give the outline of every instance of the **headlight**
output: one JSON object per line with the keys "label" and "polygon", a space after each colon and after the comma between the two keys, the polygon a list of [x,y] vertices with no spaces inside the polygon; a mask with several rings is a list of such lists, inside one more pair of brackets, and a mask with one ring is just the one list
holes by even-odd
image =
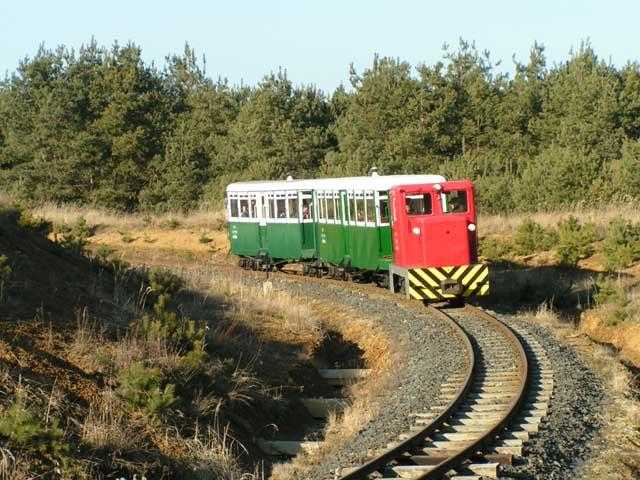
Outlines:
{"label": "headlight", "polygon": [[422,230],[418,227],[413,227],[412,229],[412,233],[415,235],[420,235],[421,231]]}
{"label": "headlight", "polygon": [[472,223],[471,222],[468,226],[468,230],[472,232],[474,232],[476,229],[476,225]]}

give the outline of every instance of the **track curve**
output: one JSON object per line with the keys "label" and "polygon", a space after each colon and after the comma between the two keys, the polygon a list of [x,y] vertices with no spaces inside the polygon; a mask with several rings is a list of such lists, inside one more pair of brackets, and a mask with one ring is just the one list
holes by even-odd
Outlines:
{"label": "track curve", "polygon": [[445,309],[428,306],[429,310],[444,321],[454,323],[463,335],[467,355],[470,360],[466,374],[442,386],[440,403],[427,412],[410,413],[416,416],[415,432],[404,436],[399,443],[389,445],[388,449],[359,467],[352,468],[340,478],[344,480],[394,478],[437,479],[454,470],[459,475],[483,475],[495,477],[500,456],[499,451],[485,457],[486,463],[470,463],[469,459],[484,451],[501,435],[517,413],[524,399],[530,379],[529,361],[524,347],[514,332],[498,319],[478,308],[470,306],[457,309]]}

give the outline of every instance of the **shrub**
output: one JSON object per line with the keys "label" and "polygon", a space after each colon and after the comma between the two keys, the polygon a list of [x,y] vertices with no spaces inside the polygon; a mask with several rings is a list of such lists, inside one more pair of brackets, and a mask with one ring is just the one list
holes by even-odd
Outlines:
{"label": "shrub", "polygon": [[500,260],[506,258],[511,252],[511,246],[509,242],[492,237],[487,237],[480,240],[479,245],[479,254],[489,260]]}
{"label": "shrub", "polygon": [[142,409],[152,415],[160,414],[176,402],[175,391],[175,386],[172,384],[166,384],[162,387],[163,381],[160,369],[145,367],[142,362],[135,362],[119,373],[118,380],[120,384],[117,393],[129,406]]}
{"label": "shrub", "polygon": [[566,266],[576,266],[578,261],[588,257],[593,253],[593,248],[592,243],[597,239],[595,225],[590,223],[582,225],[575,217],[571,216],[567,220],[563,221],[558,224],[558,234],[557,255],[559,263]]}
{"label": "shrub", "polygon": [[594,301],[597,305],[601,305],[609,303],[614,303],[622,305],[626,304],[628,301],[626,293],[619,281],[616,281],[610,278],[601,278],[596,282],[595,287]]}
{"label": "shrub", "polygon": [[199,242],[203,244],[207,244],[211,242],[212,242],[213,239],[207,236],[206,233],[203,232],[199,238]]}
{"label": "shrub", "polygon": [[162,296],[172,296],[184,287],[184,281],[168,269],[156,268],[150,270],[148,276],[150,289],[159,297]]}
{"label": "shrub", "polygon": [[546,230],[543,226],[532,220],[528,219],[519,224],[513,239],[514,252],[519,255],[526,255],[541,251],[549,250],[558,242],[558,236],[556,232],[552,230]]}
{"label": "shrub", "polygon": [[596,283],[595,287],[594,302],[600,307],[606,307],[602,309],[606,325],[614,326],[629,319],[635,314],[635,310],[627,292],[619,281],[609,278],[603,278]]}
{"label": "shrub", "polygon": [[12,273],[12,269],[9,263],[8,257],[4,255],[0,255],[0,302],[4,301],[5,295],[5,291],[7,283],[8,283]]}
{"label": "shrub", "polygon": [[63,440],[63,432],[59,427],[55,418],[47,428],[25,405],[22,395],[18,395],[12,404],[0,417],[0,435],[21,448],[44,454],[48,454],[58,459],[64,459],[68,446]]}
{"label": "shrub", "polygon": [[99,245],[96,249],[94,253],[95,259],[100,263],[105,264],[109,263],[111,255],[116,252],[114,248],[107,245]]}
{"label": "shrub", "polygon": [[160,227],[166,229],[173,230],[177,229],[181,225],[180,221],[174,218],[173,218],[160,222]]}
{"label": "shrub", "polygon": [[147,340],[166,340],[181,351],[186,352],[197,350],[199,345],[204,343],[205,329],[197,324],[195,321],[186,317],[179,317],[177,313],[167,310],[167,295],[161,295],[154,305],[152,313],[144,315],[140,324],[141,328],[141,332]]}
{"label": "shrub", "polygon": [[634,262],[640,258],[640,224],[634,224],[621,218],[618,218],[611,221],[604,240],[603,247],[603,251],[605,258],[605,265],[608,270],[616,270],[628,267]]}
{"label": "shrub", "polygon": [[136,238],[138,237],[133,237],[127,233],[125,232],[119,232],[121,236],[121,239],[123,243],[131,243],[138,239]]}
{"label": "shrub", "polygon": [[63,224],[56,227],[55,232],[58,243],[62,246],[77,253],[82,253],[88,243],[88,239],[93,233],[92,229],[84,218],[80,217],[71,225]]}
{"label": "shrub", "polygon": [[48,221],[43,218],[34,216],[27,211],[23,209],[19,209],[18,225],[24,229],[28,230],[44,237],[48,236],[52,231],[52,223]]}

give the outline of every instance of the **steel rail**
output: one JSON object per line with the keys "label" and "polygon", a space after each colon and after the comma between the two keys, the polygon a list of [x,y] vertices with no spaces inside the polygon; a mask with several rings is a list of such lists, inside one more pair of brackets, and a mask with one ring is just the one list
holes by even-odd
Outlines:
{"label": "steel rail", "polygon": [[511,329],[498,319],[479,308],[465,304],[464,310],[470,314],[490,322],[503,333],[517,353],[520,384],[516,395],[509,405],[504,416],[492,424],[479,439],[440,463],[431,470],[415,478],[421,480],[426,480],[440,478],[449,471],[459,466],[478,450],[490,443],[501,430],[508,425],[519,410],[524,398],[524,394],[530,382],[530,374],[526,352],[521,342]]}
{"label": "steel rail", "polygon": [[461,339],[468,361],[464,380],[456,392],[455,396],[445,407],[443,411],[426,426],[409,438],[390,448],[380,455],[340,478],[340,480],[354,480],[361,479],[383,468],[391,461],[399,457],[404,453],[412,450],[420,445],[431,435],[437,431],[456,409],[464,399],[472,383],[473,375],[476,370],[476,364],[475,353],[469,337],[455,320],[437,309],[430,307],[430,311],[436,313],[449,323],[451,327]]}
{"label": "steel rail", "polygon": [[[487,428],[485,432],[480,435],[478,439],[437,464],[427,472],[411,478],[422,480],[431,480],[442,477],[451,470],[458,468],[476,452],[489,443],[510,423],[519,410],[524,399],[524,394],[530,382],[530,375],[527,358],[523,345],[511,329],[495,317],[476,307],[465,305],[464,310],[467,314],[487,320],[502,334],[515,350],[518,361],[518,377],[520,381],[514,397],[508,405],[503,416]],[[454,318],[440,308],[428,305],[429,311],[452,324],[455,330],[464,340],[467,355],[470,360],[464,382],[456,392],[455,396],[446,406],[443,411],[424,428],[412,436],[368,462],[340,478],[340,480],[363,480],[368,475],[383,469],[392,461],[399,458],[405,453],[409,453],[418,448],[432,435],[438,431],[456,411],[467,395],[473,379],[478,373],[479,365],[475,357],[475,352],[468,335]]]}

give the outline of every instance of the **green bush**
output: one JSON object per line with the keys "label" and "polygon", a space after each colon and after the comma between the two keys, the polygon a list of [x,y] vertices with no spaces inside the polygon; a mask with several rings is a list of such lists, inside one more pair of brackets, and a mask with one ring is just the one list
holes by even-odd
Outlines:
{"label": "green bush", "polygon": [[161,295],[155,304],[151,313],[144,315],[140,323],[141,333],[149,340],[165,340],[181,351],[188,352],[197,349],[198,345],[204,343],[205,329],[193,320],[186,317],[181,317],[176,313],[168,310],[167,305],[168,297],[165,295]]}
{"label": "green bush", "polygon": [[0,255],[0,302],[4,301],[5,295],[6,286],[10,279],[12,273],[12,269],[9,263],[9,259],[4,255]]}
{"label": "green bush", "polygon": [[563,221],[558,224],[558,242],[556,250],[559,263],[566,266],[576,266],[578,261],[588,257],[593,253],[593,243],[597,238],[595,225],[590,223],[582,225],[575,217],[571,216],[567,220]]}
{"label": "green bush", "polygon": [[180,227],[181,226],[181,222],[175,218],[171,218],[160,223],[160,227],[164,229],[174,230]]}
{"label": "green bush", "polygon": [[80,217],[71,225],[66,224],[58,225],[54,231],[58,243],[65,248],[73,251],[77,253],[82,253],[88,243],[88,239],[93,233],[93,229],[88,225],[86,220],[82,217]]}
{"label": "green bush", "polygon": [[487,237],[480,240],[479,245],[479,254],[486,259],[494,261],[505,259],[510,255],[512,248],[511,244],[507,241],[498,239],[493,237]]}
{"label": "green bush", "polygon": [[613,303],[621,305],[626,305],[628,302],[628,298],[624,289],[621,285],[619,281],[616,281],[610,278],[601,278],[596,282],[595,287],[594,300],[597,305],[602,305],[610,303]]}
{"label": "green bush", "polygon": [[52,231],[53,226],[51,222],[48,221],[43,218],[34,216],[27,211],[23,209],[19,209],[18,225],[24,229],[28,230],[44,237],[48,236]]}
{"label": "green bush", "polygon": [[212,242],[213,239],[207,236],[206,233],[203,232],[199,238],[199,242],[202,244],[207,244],[211,242]]}
{"label": "green bush", "polygon": [[611,221],[604,240],[603,247],[603,251],[605,258],[605,266],[610,271],[622,269],[628,267],[634,262],[640,259],[640,224],[634,224],[621,218],[618,218]]}
{"label": "green bush", "polygon": [[119,232],[121,236],[121,239],[123,243],[131,243],[137,240],[139,238],[137,237],[133,237],[127,233],[125,232]]}
{"label": "green bush", "polygon": [[148,414],[155,415],[160,414],[176,402],[175,387],[172,383],[163,385],[163,378],[160,369],[145,367],[142,362],[137,362],[132,364],[127,368],[120,372],[118,379],[120,385],[118,389],[118,395],[131,407],[145,410]]}
{"label": "green bush", "polygon": [[100,262],[100,263],[105,264],[109,263],[111,257],[115,252],[114,248],[107,245],[99,245],[95,250],[94,254],[94,258]]}
{"label": "green bush", "polygon": [[149,286],[152,291],[159,297],[162,296],[166,296],[170,297],[179,291],[184,287],[184,282],[181,277],[176,275],[168,269],[156,268],[150,270],[148,274]]}
{"label": "green bush", "polygon": [[59,459],[64,459],[69,447],[63,440],[63,431],[59,427],[56,419],[49,426],[45,426],[24,403],[22,396],[18,395],[9,408],[0,415],[0,435],[21,448],[43,454],[47,454]]}
{"label": "green bush", "polygon": [[528,255],[534,253],[551,249],[558,242],[558,236],[556,232],[552,230],[548,230],[533,220],[527,219],[520,224],[517,229],[513,239],[514,252],[519,255]]}

